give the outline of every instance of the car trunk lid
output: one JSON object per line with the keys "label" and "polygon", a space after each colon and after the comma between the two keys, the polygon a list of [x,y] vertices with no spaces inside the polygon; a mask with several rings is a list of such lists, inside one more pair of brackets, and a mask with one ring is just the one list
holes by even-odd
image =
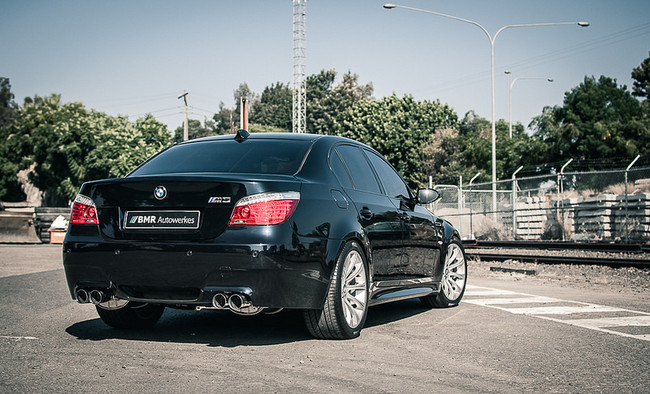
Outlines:
{"label": "car trunk lid", "polygon": [[140,177],[108,180],[88,183],[82,189],[81,193],[91,198],[97,207],[100,231],[104,237],[122,240],[180,240],[195,241],[215,238],[224,232],[227,227],[236,202],[244,196],[270,190],[287,190],[296,189],[295,178],[288,176],[275,176],[256,179],[248,174],[246,181],[238,180],[236,176],[229,174],[226,176],[182,175],[162,177]]}

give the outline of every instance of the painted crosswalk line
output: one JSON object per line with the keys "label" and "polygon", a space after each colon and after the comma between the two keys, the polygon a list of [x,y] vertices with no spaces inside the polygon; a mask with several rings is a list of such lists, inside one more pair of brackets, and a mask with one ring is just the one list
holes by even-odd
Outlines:
{"label": "painted crosswalk line", "polygon": [[[463,303],[488,307],[505,311],[513,314],[526,315],[556,322],[640,340],[650,341],[650,313],[621,308],[528,294],[493,288],[468,285],[465,292]],[[643,334],[632,334],[624,330],[629,327],[640,328]],[[580,314],[580,318],[571,318],[572,316]],[[617,316],[624,313],[629,316]],[[591,318],[595,313],[598,317]]]}

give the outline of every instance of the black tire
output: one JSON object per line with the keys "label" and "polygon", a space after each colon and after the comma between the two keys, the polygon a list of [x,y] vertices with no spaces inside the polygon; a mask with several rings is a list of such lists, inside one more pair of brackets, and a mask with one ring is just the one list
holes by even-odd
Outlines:
{"label": "black tire", "polygon": [[420,298],[421,302],[425,305],[431,308],[444,308],[457,306],[460,302],[464,294],[467,280],[467,261],[464,249],[460,239],[454,236],[451,240],[446,250],[443,262],[443,271],[440,286],[440,292]]}
{"label": "black tire", "polygon": [[365,323],[368,308],[369,286],[368,268],[363,251],[357,242],[351,241],[346,244],[340,253],[336,263],[323,309],[319,310],[305,310],[303,314],[306,327],[313,337],[323,339],[350,339],[358,336]]}
{"label": "black tire", "polygon": [[102,321],[113,328],[128,329],[135,329],[150,328],[159,320],[165,310],[165,306],[128,302],[130,303],[122,308],[112,310],[104,309],[98,306],[96,307],[98,314]]}

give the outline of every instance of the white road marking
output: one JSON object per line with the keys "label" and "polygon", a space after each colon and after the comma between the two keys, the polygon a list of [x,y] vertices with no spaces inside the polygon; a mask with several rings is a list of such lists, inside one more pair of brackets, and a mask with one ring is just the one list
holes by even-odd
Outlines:
{"label": "white road marking", "polygon": [[586,319],[565,320],[567,324],[577,325],[588,328],[597,327],[605,328],[605,327],[640,326],[650,326],[650,316],[629,316],[627,317],[606,318]]}
{"label": "white road marking", "polygon": [[493,305],[520,304],[525,303],[540,303],[563,302],[560,300],[547,297],[525,296],[514,298],[497,298],[475,299],[467,300],[466,302],[478,305],[484,305],[482,306]]}
{"label": "white road marking", "polygon": [[579,306],[551,306],[543,307],[521,308],[510,308],[509,312],[517,314],[528,314],[532,315],[545,314],[556,314],[563,315],[567,314],[584,313],[618,312],[624,311],[623,309],[592,304],[593,305]]}
{"label": "white road marking", "polygon": [[468,285],[465,292],[465,296],[486,296],[509,295],[515,295],[519,293],[511,291],[497,289],[487,288],[479,288]]}
{"label": "white road marking", "polygon": [[[614,307],[533,295],[498,289],[468,285],[465,293],[465,297],[462,302],[502,310],[510,313],[530,316],[556,322],[635,339],[650,341],[650,334],[630,334],[615,329],[625,327],[647,327],[647,331],[650,333],[650,313]],[[634,316],[605,317],[576,319],[562,319],[554,318],[553,315],[567,315],[583,313],[599,313],[604,314],[625,312]],[[527,307],[521,307],[521,304],[543,304],[539,306]],[[552,303],[559,303],[570,304],[565,306],[546,305]]]}
{"label": "white road marking", "polygon": [[0,336],[0,338],[4,339],[21,340],[25,339],[26,340],[38,340],[38,338],[29,336]]}

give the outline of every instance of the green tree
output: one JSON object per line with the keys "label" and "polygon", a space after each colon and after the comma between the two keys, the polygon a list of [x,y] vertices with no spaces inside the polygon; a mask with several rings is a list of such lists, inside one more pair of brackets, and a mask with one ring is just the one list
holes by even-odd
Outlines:
{"label": "green tree", "polygon": [[[214,133],[218,135],[223,135],[232,133],[232,128],[237,129],[238,127],[235,122],[235,110],[227,108],[223,102],[219,102],[219,111],[214,115],[212,119],[214,123]],[[237,120],[239,116],[237,111]]]}
{"label": "green tree", "polygon": [[246,82],[242,82],[233,92],[233,96],[235,104],[234,109],[227,108],[223,102],[220,102],[219,107],[219,111],[214,115],[212,119],[214,123],[213,126],[214,134],[221,135],[231,133],[231,125],[236,130],[240,128],[240,98],[246,98],[249,102],[249,121],[254,115],[255,107],[256,107],[255,103],[259,101],[259,96],[249,88]]}
{"label": "green tree", "polygon": [[[358,101],[371,99],[373,90],[372,83],[360,85],[358,81],[359,76],[350,72],[343,75],[342,81],[335,85],[337,74],[335,70],[321,70],[319,73],[306,77],[306,129],[308,133],[323,134],[333,134],[337,127],[339,115]],[[247,84],[243,83],[234,91],[235,101],[235,109],[230,109],[220,102],[219,112],[213,116],[216,134],[230,133],[230,120],[232,116],[235,129],[239,128],[239,97],[247,97],[251,104],[249,116],[249,121],[260,126],[268,126],[267,130],[292,131],[293,90],[289,85],[279,82],[266,87],[259,97],[248,88]]]}
{"label": "green tree", "polygon": [[648,57],[637,67],[633,69],[631,75],[634,80],[632,90],[632,96],[640,97],[646,100],[650,99],[650,57]]}
{"label": "green tree", "polygon": [[14,95],[11,91],[10,81],[8,78],[0,77],[0,127],[4,126],[8,124],[13,120],[17,106],[14,100]]}
{"label": "green tree", "polygon": [[[193,139],[205,137],[212,135],[217,134],[215,130],[215,124],[214,120],[204,119],[203,125],[199,120],[193,119],[188,119],[188,139]],[[180,126],[175,129],[173,139],[175,143],[181,142],[183,139],[184,130],[184,126]]]}
{"label": "green tree", "polygon": [[400,99],[395,94],[378,100],[360,100],[340,115],[340,121],[336,129],[336,134],[354,139],[367,144],[383,154],[392,165],[401,173],[412,188],[426,185],[428,175],[423,172],[425,156],[422,148],[435,136],[436,130],[456,126],[457,116],[453,109],[447,105],[443,105],[438,101],[418,101],[407,95]]}
{"label": "green tree", "polygon": [[[372,99],[373,87],[372,82],[365,85],[359,85],[358,79],[358,75],[347,72],[340,83],[332,88],[328,89],[323,96],[308,105],[307,122],[309,132],[320,134],[333,134],[338,127],[339,122],[339,118],[346,109],[350,108],[360,101]],[[336,74],[332,69],[326,75]]]}
{"label": "green tree", "polygon": [[428,143],[424,145],[422,149],[423,157],[423,174],[432,176],[434,184],[457,184],[459,176],[468,173],[476,173],[476,167],[466,168],[462,159],[462,147],[460,143],[459,132],[457,128],[446,127],[438,129]]}
{"label": "green tree", "polygon": [[0,77],[0,141],[4,141],[0,146],[0,198],[9,201],[22,201],[25,196],[17,179],[17,174],[20,169],[18,156],[9,142],[12,137],[10,125],[14,121],[18,107],[14,101],[14,95],[11,91],[11,86],[8,78]]}
{"label": "green tree", "polygon": [[582,160],[625,158],[632,157],[641,152],[647,152],[650,147],[650,135],[647,125],[642,120],[641,104],[630,93],[625,86],[618,86],[615,79],[602,76],[597,80],[593,77],[586,77],[581,84],[565,94],[563,106],[545,108],[542,114],[533,120],[534,136],[547,145],[545,161],[555,162],[559,159],[572,158]]}
{"label": "green tree", "polygon": [[19,168],[28,168],[33,162],[35,166],[31,179],[35,186],[44,191],[45,205],[63,206],[73,199],[82,183],[89,180],[111,177],[123,176],[148,157],[170,144],[171,137],[165,125],[148,116],[132,123],[125,117],[112,117],[100,112],[88,110],[80,103],[71,103],[61,104],[60,96],[52,95],[44,98],[38,97],[28,99],[9,129],[8,148],[13,152],[12,161]]}
{"label": "green tree", "polygon": [[291,131],[292,127],[292,91],[289,86],[279,82],[265,88],[259,99],[253,103],[254,112],[253,110],[250,117],[250,123],[256,123],[260,125],[271,126],[276,128],[281,131]]}

